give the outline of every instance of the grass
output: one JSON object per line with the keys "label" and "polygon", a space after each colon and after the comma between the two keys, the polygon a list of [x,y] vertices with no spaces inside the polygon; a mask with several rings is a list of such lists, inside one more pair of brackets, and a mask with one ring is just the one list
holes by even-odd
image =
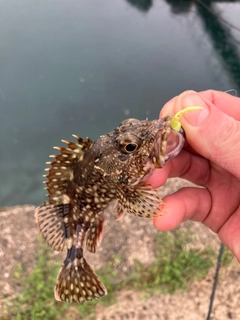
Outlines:
{"label": "grass", "polygon": [[[149,267],[143,266],[139,261],[135,261],[134,267],[131,273],[125,278],[120,278],[117,272],[117,265],[121,259],[119,255],[114,256],[108,265],[104,268],[97,271],[98,274],[108,290],[108,295],[97,301],[81,304],[74,304],[70,305],[66,303],[56,302],[53,296],[53,289],[61,261],[53,260],[52,251],[41,239],[36,256],[36,266],[28,278],[23,265],[18,265],[14,275],[15,279],[23,288],[22,292],[16,297],[11,305],[7,304],[5,311],[6,317],[0,319],[14,319],[18,320],[29,319],[35,320],[42,319],[48,320],[59,319],[85,319],[87,315],[94,315],[96,305],[99,303],[106,305],[112,305],[116,300],[116,293],[124,289],[133,289],[140,290],[150,294],[153,292],[173,293],[180,289],[186,289],[188,285],[197,279],[204,278],[210,268],[216,260],[216,255],[210,247],[203,250],[195,249],[185,249],[188,243],[193,241],[193,237],[179,231],[173,232],[159,233],[156,239],[156,250],[155,254],[156,258],[154,264]],[[229,254],[225,253],[223,259],[224,265],[227,265],[231,259]]]}
{"label": "grass", "polygon": [[146,269],[139,261],[136,261],[136,270],[129,282],[134,288],[138,289],[154,291],[160,290],[164,293],[173,293],[180,289],[185,290],[191,282],[205,277],[209,269],[213,264],[212,257],[214,253],[211,248],[205,248],[204,250],[192,249],[187,250],[186,246],[189,240],[187,235],[179,231],[175,232],[159,233],[156,240],[156,256],[155,263]]}

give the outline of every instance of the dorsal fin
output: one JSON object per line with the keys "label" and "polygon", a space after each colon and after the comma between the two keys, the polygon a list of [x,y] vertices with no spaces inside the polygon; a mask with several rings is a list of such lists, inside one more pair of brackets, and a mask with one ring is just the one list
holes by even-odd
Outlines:
{"label": "dorsal fin", "polygon": [[88,138],[85,140],[75,135],[73,135],[78,141],[77,143],[64,140],[62,142],[66,143],[68,147],[54,147],[54,149],[59,150],[60,154],[50,156],[51,158],[55,158],[55,161],[47,162],[52,167],[45,169],[49,173],[43,176],[48,180],[43,182],[47,184],[46,190],[47,188],[49,200],[45,203],[49,204],[57,204],[65,202],[63,198],[65,196],[66,192],[67,185],[70,179],[73,172],[72,169],[75,162],[81,161],[81,160],[86,149],[90,148],[94,142]]}
{"label": "dorsal fin", "polygon": [[40,206],[35,211],[35,217],[39,228],[43,236],[47,242],[54,250],[63,251],[66,247],[66,238],[70,241],[71,236],[69,233],[68,214],[71,207],[70,199],[66,192],[68,183],[73,173],[73,167],[75,163],[81,160],[86,149],[90,148],[92,146],[93,142],[89,139],[84,140],[77,136],[73,136],[79,141],[76,143],[63,140],[62,141],[67,144],[67,148],[54,147],[59,150],[60,154],[51,156],[49,157],[55,158],[55,161],[46,163],[52,166],[46,170],[50,172],[44,176],[48,179],[45,182],[47,186],[49,200]]}

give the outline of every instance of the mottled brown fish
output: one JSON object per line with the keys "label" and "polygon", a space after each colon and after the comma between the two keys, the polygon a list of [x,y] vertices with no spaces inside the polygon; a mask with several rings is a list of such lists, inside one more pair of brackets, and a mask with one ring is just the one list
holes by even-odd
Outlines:
{"label": "mottled brown fish", "polygon": [[58,275],[54,292],[56,300],[70,302],[82,302],[100,298],[107,293],[106,289],[85,259],[83,253],[84,242],[88,251],[95,252],[98,243],[102,235],[104,219],[104,211],[112,201],[115,201],[114,212],[116,219],[120,219],[125,212],[141,217],[152,218],[161,214],[161,201],[158,191],[143,182],[152,174],[155,169],[164,167],[167,161],[176,156],[182,148],[184,141],[183,134],[170,128],[171,115],[169,115],[161,119],[152,121],[132,119],[125,120],[112,132],[102,136],[95,143],[88,138],[84,140],[74,135],[77,140],[77,143],[61,140],[67,144],[66,148],[55,147],[61,154],[50,156],[56,159],[52,162],[47,162],[51,167],[47,169],[47,187],[49,200],[36,209],[35,216],[40,231],[47,242],[54,250],[59,251],[67,250],[67,256]]}

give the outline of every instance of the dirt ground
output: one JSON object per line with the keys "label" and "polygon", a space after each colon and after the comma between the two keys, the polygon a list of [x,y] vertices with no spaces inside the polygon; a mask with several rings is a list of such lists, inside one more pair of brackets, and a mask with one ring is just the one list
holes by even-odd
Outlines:
{"label": "dirt ground", "polygon": [[[118,293],[118,302],[110,307],[105,307],[101,304],[97,305],[97,320],[150,319],[173,320],[199,320],[206,319],[214,274],[213,267],[205,279],[194,283],[187,292],[170,295],[157,294],[150,298],[144,299],[143,295],[134,291],[123,291]],[[28,205],[5,208],[0,210],[0,286],[1,290],[0,297],[0,319],[2,304],[4,300],[13,298],[21,289],[13,280],[13,274],[14,266],[20,262],[25,264],[29,273],[34,266],[35,262],[34,254],[37,249],[37,241],[38,231],[34,219],[34,206]],[[154,261],[154,238],[157,233],[151,221],[126,215],[120,221],[115,222],[109,211],[107,218],[103,240],[96,254],[88,254],[87,260],[96,268],[105,266],[114,254],[118,253],[122,258],[117,271],[124,274],[132,267],[134,258],[138,259],[147,266]],[[230,319],[240,319],[240,288],[238,284],[240,277],[240,269],[238,263],[234,261],[229,268],[221,268],[220,279],[218,285],[211,319],[221,320]],[[201,224],[192,222],[186,222],[180,227],[187,232],[189,228],[193,229],[199,246],[211,245],[217,251],[219,247],[218,237]],[[187,183],[174,179],[168,182],[162,189],[163,194],[171,193]]]}

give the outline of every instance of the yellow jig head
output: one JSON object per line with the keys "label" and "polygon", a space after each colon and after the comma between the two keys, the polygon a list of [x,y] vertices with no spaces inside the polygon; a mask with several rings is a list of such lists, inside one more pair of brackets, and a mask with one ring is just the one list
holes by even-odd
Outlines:
{"label": "yellow jig head", "polygon": [[186,112],[192,111],[200,109],[203,109],[203,107],[197,106],[190,106],[192,107],[188,107],[176,113],[171,120],[170,127],[174,130],[179,132],[181,129],[181,124],[179,120],[183,113],[184,114]]}

